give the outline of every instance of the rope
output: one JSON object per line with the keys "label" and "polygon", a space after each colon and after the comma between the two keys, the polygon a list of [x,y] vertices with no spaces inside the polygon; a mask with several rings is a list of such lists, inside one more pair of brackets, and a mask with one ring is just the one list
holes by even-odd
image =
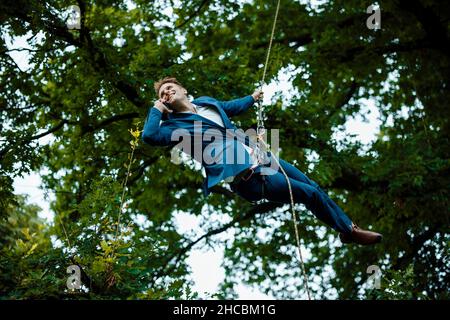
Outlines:
{"label": "rope", "polygon": [[[288,176],[284,169],[279,162],[274,154],[273,157],[285,178],[287,183],[290,196],[290,205],[293,223],[294,224],[295,236],[299,255],[302,274],[304,278],[305,288],[308,296],[308,300],[312,300],[310,294],[308,278],[306,274],[306,270],[301,250],[301,246],[299,233],[298,229],[296,216],[294,208],[295,204],[293,196],[291,184]],[[261,140],[264,144],[267,147],[263,140]],[[262,189],[264,191],[264,185]]]}
{"label": "rope", "polygon": [[261,81],[261,87],[264,82],[267,69],[267,67],[270,55],[272,45],[277,21],[280,5],[281,0],[278,0],[276,11],[272,28],[269,44],[268,51],[267,49],[266,62],[265,60],[263,75]]}
{"label": "rope", "polygon": [[[296,243],[298,250],[300,261],[301,269],[304,279],[305,287],[309,301],[311,298],[307,276],[301,249],[300,237],[297,224],[297,220],[294,207],[295,205],[291,184],[289,178],[284,169],[279,162],[275,155],[272,155],[285,178],[288,186],[290,197],[290,204],[295,233]],[[259,163],[263,163],[265,155],[261,150],[260,145],[261,141],[265,147],[270,153],[270,149],[261,137],[265,134],[264,117],[264,112],[261,99],[259,99],[257,106],[257,144],[256,150]],[[261,81],[260,83],[259,90],[262,91],[262,87],[265,80],[267,69],[276,26],[281,0],[278,0],[268,48]],[[264,199],[264,182],[262,185],[262,194]]]}
{"label": "rope", "polygon": [[[280,5],[281,0],[278,0],[274,19],[273,23],[268,47],[262,77],[259,86],[259,90],[262,91],[262,87],[265,81],[266,74],[272,46],[275,32],[276,24],[278,16]],[[258,100],[257,117],[257,136],[259,137],[263,135],[265,131],[264,126],[264,108],[262,107],[262,103],[261,99]],[[261,149],[260,151],[258,140],[256,149],[258,160],[261,164],[263,161]]]}

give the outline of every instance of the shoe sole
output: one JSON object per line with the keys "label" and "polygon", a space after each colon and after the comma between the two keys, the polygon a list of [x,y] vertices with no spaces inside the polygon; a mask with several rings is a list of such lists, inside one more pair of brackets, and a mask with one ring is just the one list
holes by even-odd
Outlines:
{"label": "shoe sole", "polygon": [[350,239],[342,237],[341,238],[341,234],[339,237],[342,243],[345,244],[353,243],[361,245],[371,245],[379,243],[382,241],[383,237],[382,235],[379,235],[374,241],[370,242],[363,243],[361,242],[357,242],[350,238]]}

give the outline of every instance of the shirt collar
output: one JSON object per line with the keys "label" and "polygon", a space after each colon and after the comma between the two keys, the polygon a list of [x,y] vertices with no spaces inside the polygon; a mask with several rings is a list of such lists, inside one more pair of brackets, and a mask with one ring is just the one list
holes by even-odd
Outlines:
{"label": "shirt collar", "polygon": [[[194,106],[194,107],[198,114],[198,110],[199,106],[191,102]],[[183,113],[192,114],[192,112],[186,111],[182,112],[177,112],[179,113]]]}

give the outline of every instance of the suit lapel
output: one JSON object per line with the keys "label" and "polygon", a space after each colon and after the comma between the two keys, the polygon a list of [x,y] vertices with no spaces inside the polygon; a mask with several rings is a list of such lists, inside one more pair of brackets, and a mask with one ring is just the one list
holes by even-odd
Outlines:
{"label": "suit lapel", "polygon": [[187,122],[198,121],[205,122],[213,126],[218,128],[223,129],[221,126],[214,122],[197,114],[189,113],[175,113],[173,114],[169,114],[169,120],[176,121],[189,121]]}
{"label": "suit lapel", "polygon": [[215,107],[216,109],[219,113],[225,126],[225,128],[229,128],[229,129],[233,128],[233,125],[224,111],[217,102],[217,100],[208,97],[202,98],[202,97],[192,101],[192,103],[194,103],[203,106],[207,105]]}

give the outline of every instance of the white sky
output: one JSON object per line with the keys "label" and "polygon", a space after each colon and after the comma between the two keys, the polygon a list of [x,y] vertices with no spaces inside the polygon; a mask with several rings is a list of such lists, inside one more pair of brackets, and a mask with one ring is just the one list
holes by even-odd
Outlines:
{"label": "white sky", "polygon": [[[218,247],[214,252],[211,248],[201,249],[197,246],[189,253],[188,262],[192,270],[192,278],[195,283],[193,290],[199,292],[200,297],[205,297],[205,293],[213,294],[217,291],[219,284],[224,280],[224,272],[220,265],[223,258],[223,247]],[[358,102],[363,106],[359,115],[347,121],[344,133],[336,133],[335,137],[338,141],[349,134],[357,134],[356,139],[365,144],[371,144],[379,130],[380,120],[378,119],[379,113],[373,101],[369,100],[362,100]],[[42,209],[40,216],[52,221],[54,213],[50,211],[49,201],[56,199],[52,193],[47,195],[40,189],[41,183],[39,173],[33,173],[22,178],[14,179],[15,194],[26,194],[30,195],[29,202],[39,205]],[[296,92],[290,83],[290,77],[293,73],[282,69],[279,73],[278,82],[274,81],[263,88],[264,94],[264,103],[268,104],[276,92],[281,90],[284,94],[284,100],[289,99],[289,94],[295,94]],[[185,232],[196,230],[202,235],[203,231],[199,227],[199,220],[185,213],[180,213],[175,216],[179,232]],[[243,284],[239,284],[236,290],[240,299],[274,299],[266,295]],[[23,71],[29,68],[27,51],[9,53]],[[16,39],[8,45],[8,49],[29,47],[26,42],[28,35]],[[52,136],[47,136],[38,140],[40,144],[46,144],[52,141]],[[231,233],[224,233],[219,237],[228,238]],[[363,121],[362,115],[366,116],[367,122]],[[282,136],[280,145],[282,148]]]}

